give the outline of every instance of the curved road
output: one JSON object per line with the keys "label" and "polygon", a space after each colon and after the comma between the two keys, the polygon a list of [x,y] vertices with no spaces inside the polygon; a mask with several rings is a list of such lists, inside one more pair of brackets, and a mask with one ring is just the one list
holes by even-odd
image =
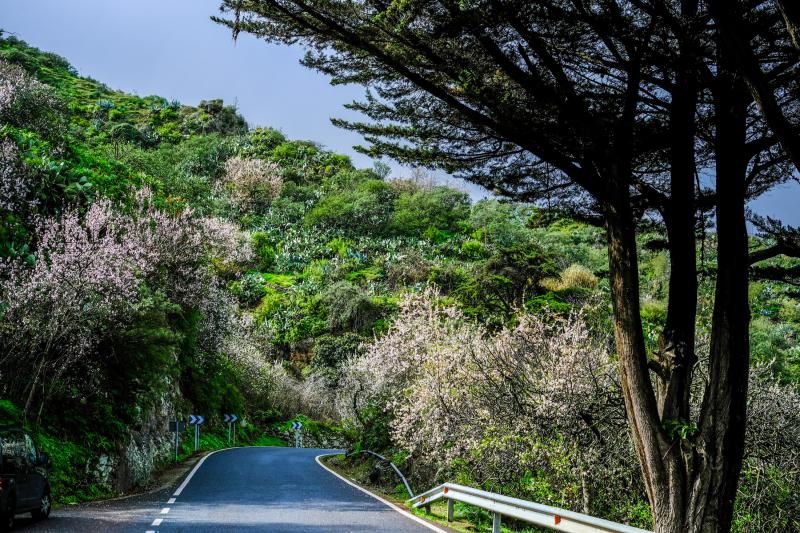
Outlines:
{"label": "curved road", "polygon": [[330,450],[283,448],[239,448],[211,454],[189,475],[188,482],[173,490],[118,503],[83,506],[54,512],[49,520],[38,523],[20,520],[20,530],[51,531],[201,532],[235,531],[252,532],[425,532],[442,530],[399,513],[380,501],[349,485],[316,463],[315,457]]}

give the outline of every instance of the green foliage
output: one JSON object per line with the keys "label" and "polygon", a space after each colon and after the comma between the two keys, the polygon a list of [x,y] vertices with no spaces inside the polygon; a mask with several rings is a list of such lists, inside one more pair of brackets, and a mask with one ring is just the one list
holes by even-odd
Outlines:
{"label": "green foliage", "polygon": [[395,194],[394,190],[385,182],[377,180],[370,180],[362,183],[354,190],[346,190],[325,196],[305,217],[306,224],[310,226],[321,226],[327,229],[337,230],[349,235],[366,234],[380,235],[385,233],[392,213]]}
{"label": "green foliage", "polygon": [[139,414],[157,406],[159,400],[167,391],[167,384],[180,376],[178,370],[174,364],[183,334],[178,327],[181,308],[170,302],[162,294],[148,294],[143,299],[134,322],[112,334],[100,349],[110,355],[105,360],[103,389],[109,391],[105,401],[114,408],[114,418],[128,424],[136,422]]}
{"label": "green foliage", "polygon": [[250,272],[242,276],[240,280],[230,283],[229,287],[231,291],[239,300],[243,304],[249,307],[253,306],[260,302],[267,293],[267,289],[265,285],[263,276],[256,272]]}
{"label": "green foliage", "polygon": [[[787,473],[771,467],[765,471],[757,466],[757,461],[750,461],[746,460],[739,483],[739,489],[741,496],[735,501],[734,522],[731,529],[735,532],[768,531],[795,531],[800,530],[800,504],[797,497],[797,487],[793,486]],[[755,500],[758,504],[755,509],[744,509],[742,502]]]}
{"label": "green foliage", "polygon": [[252,446],[260,446],[283,447],[287,447],[287,444],[284,440],[274,436],[265,435],[258,438],[253,442]]}
{"label": "green foliage", "polygon": [[94,459],[91,446],[93,440],[90,433],[81,443],[52,436],[46,433],[39,433],[36,439],[38,447],[49,456],[51,465],[50,476],[50,481],[52,493],[56,501],[60,503],[68,504],[111,496],[112,492],[109,487],[102,487],[88,480],[86,474],[87,465]]}
{"label": "green foliage", "polygon": [[267,159],[273,155],[275,148],[287,141],[286,137],[278,131],[271,128],[257,128],[250,131],[246,141],[240,149],[241,155],[252,158]]}
{"label": "green foliage", "polygon": [[540,282],[554,272],[554,266],[549,257],[534,245],[496,248],[487,259],[466,263],[454,262],[446,263],[432,272],[430,280],[447,293],[453,294],[469,316],[473,316],[489,323],[502,323],[509,319],[528,301],[541,291]]}
{"label": "green foliage", "polygon": [[414,235],[418,236],[430,228],[442,231],[457,231],[466,220],[469,215],[469,198],[467,194],[450,188],[438,186],[430,190],[423,189],[400,194],[396,202],[396,206],[390,222],[391,229],[395,234],[404,235]]}
{"label": "green foliage", "polygon": [[666,419],[663,423],[664,428],[671,440],[685,440],[693,435],[699,430],[695,423],[680,419]]}
{"label": "green foliage", "polygon": [[53,87],[58,95],[67,102],[72,115],[71,121],[82,129],[88,139],[103,143],[120,142],[120,132],[125,132],[125,139],[143,147],[152,147],[164,143],[177,143],[190,136],[215,133],[228,134],[241,134],[246,132],[248,126],[233,106],[225,106],[221,100],[202,101],[198,107],[184,106],[157,96],[139,97],[112,90],[92,79],[78,76],[74,69],[63,58],[40,51],[12,36],[0,37],[0,58],[20,65],[41,81]]}
{"label": "green foliage", "polygon": [[253,249],[258,259],[258,263],[257,267],[262,271],[270,271],[274,265],[275,257],[277,252],[270,235],[265,232],[255,232],[251,234],[251,240]]}
{"label": "green foliage", "polygon": [[0,402],[0,424],[16,425],[21,423],[22,419],[22,413],[12,401],[3,398]]}
{"label": "green foliage", "polygon": [[316,340],[312,353],[312,357],[311,362],[312,366],[319,368],[336,368],[350,358],[359,354],[361,345],[364,343],[364,338],[357,334],[349,332],[343,334],[338,336],[330,335],[323,335]]}
{"label": "green foliage", "polygon": [[325,289],[320,296],[320,300],[327,309],[328,328],[333,331],[340,331],[349,330],[359,332],[365,332],[378,317],[378,310],[367,291],[348,281],[340,281]]}

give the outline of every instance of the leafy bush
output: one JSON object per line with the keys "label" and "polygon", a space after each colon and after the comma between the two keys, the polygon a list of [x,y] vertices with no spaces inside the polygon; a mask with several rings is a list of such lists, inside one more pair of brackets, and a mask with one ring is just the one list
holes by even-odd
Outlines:
{"label": "leafy bush", "polygon": [[351,235],[364,233],[380,235],[385,232],[394,207],[395,194],[391,187],[382,181],[370,180],[360,184],[356,190],[337,192],[324,197],[305,217],[306,224],[310,226],[321,226],[327,229],[338,230]]}
{"label": "leafy bush", "polygon": [[353,333],[347,332],[339,336],[325,335],[317,338],[312,353],[311,365],[320,368],[337,368],[346,361],[358,355],[361,351],[361,347],[364,342],[363,337]]}
{"label": "leafy bush", "polygon": [[231,284],[232,291],[237,297],[241,303],[247,306],[252,306],[260,302],[267,292],[264,283],[263,277],[259,273],[253,272],[249,272],[243,276],[240,280]]}
{"label": "leafy bush", "polygon": [[263,271],[269,271],[274,265],[276,253],[276,248],[274,247],[272,239],[269,234],[262,232],[255,232],[251,234],[252,246],[254,252],[258,260],[258,268]]}
{"label": "leafy bush", "polygon": [[360,332],[367,330],[378,317],[378,308],[373,303],[369,294],[358,286],[346,281],[340,281],[327,288],[320,296],[322,302],[328,309],[328,328],[333,331],[351,330]]}
{"label": "leafy bush", "polygon": [[445,231],[456,231],[467,219],[469,212],[469,198],[466,193],[445,187],[436,187],[430,190],[423,189],[400,194],[397,199],[395,210],[390,221],[391,231],[400,235],[413,235],[420,236],[426,230],[430,228]]}

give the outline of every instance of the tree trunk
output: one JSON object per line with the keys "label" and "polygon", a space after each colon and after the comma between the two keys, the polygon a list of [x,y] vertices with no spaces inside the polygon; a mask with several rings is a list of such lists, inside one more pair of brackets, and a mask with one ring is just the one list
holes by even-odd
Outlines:
{"label": "tree trunk", "polygon": [[630,204],[630,194],[626,181],[616,176],[610,179],[606,209],[611,295],[615,321],[615,337],[623,395],[632,438],[639,462],[657,533],[677,533],[682,531],[686,506],[686,482],[679,449],[668,442],[661,426],[655,394],[649,374],[647,357],[640,315],[638,262],[634,221]]}
{"label": "tree trunk", "polygon": [[749,363],[748,251],[745,210],[747,159],[745,155],[746,131],[747,90],[740,77],[734,74],[732,65],[723,54],[719,63],[715,100],[717,123],[716,143],[717,225],[718,251],[715,298],[712,322],[709,381],[704,395],[699,424],[699,436],[693,466],[693,484],[686,531],[723,532],[730,530],[738,480],[743,460]]}
{"label": "tree trunk", "polygon": [[[686,24],[684,34],[679,36],[679,56],[670,112],[671,159],[670,163],[670,195],[665,215],[668,236],[670,268],[667,316],[655,367],[657,371],[657,399],[661,420],[689,420],[691,375],[696,361],[694,349],[697,296],[696,240],[695,233],[695,117],[698,91],[696,57],[696,36],[693,31],[694,24]],[[697,14],[698,6],[697,0],[683,0],[681,13],[686,20],[693,21]]]}

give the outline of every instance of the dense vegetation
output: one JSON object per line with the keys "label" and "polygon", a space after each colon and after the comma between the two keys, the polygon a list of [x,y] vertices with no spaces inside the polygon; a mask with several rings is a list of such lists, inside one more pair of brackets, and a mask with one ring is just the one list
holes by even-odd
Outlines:
{"label": "dense vegetation", "polygon": [[[549,206],[604,226],[607,245],[609,293],[613,311],[614,350],[628,424],[656,533],[730,532],[736,519],[739,484],[747,458],[750,374],[750,282],[759,279],[798,281],[800,268],[765,262],[778,257],[800,258],[800,228],[787,227],[781,220],[752,216],[748,203],[798,178],[800,155],[798,108],[800,89],[800,11],[795,0],[469,0],[340,1],[336,0],[221,0],[221,14],[212,19],[230,28],[234,37],[244,32],[273,43],[303,46],[307,51],[301,62],[337,82],[363,84],[365,97],[346,106],[361,113],[360,120],[334,122],[364,135],[363,152],[446,170],[512,198]],[[640,251],[653,227],[661,229],[669,266],[665,273],[666,313],[657,331],[657,350],[651,349],[641,281]],[[714,280],[711,322],[698,328],[703,281],[710,273]],[[711,272],[698,262],[697,252],[705,240],[715,250]],[[748,239],[748,221],[767,236],[769,243],[754,243]],[[705,239],[708,227],[713,227],[714,241]]]}
{"label": "dense vegetation", "polygon": [[[0,415],[36,429],[40,443],[56,458],[57,494],[64,499],[97,497],[112,490],[93,475],[96,458],[130,444],[131,430],[195,411],[219,419],[224,412],[237,412],[247,418],[246,443],[261,438],[264,430],[301,414],[336,426],[358,446],[391,452],[419,485],[454,480],[639,525],[650,525],[650,514],[625,420],[612,340],[605,231],[540,207],[491,199],[473,203],[464,192],[436,185],[419,172],[409,179],[389,179],[387,168],[356,169],[348,158],[268,128],[249,129],[236,110],[215,99],[193,107],[155,97],[130,96],[78,75],[65,60],[9,37],[0,40],[0,332]],[[777,281],[751,283],[752,336],[751,429],[735,520],[737,530],[791,530],[800,527],[800,508],[793,492],[800,481],[800,344],[800,309],[795,288]],[[656,353],[667,312],[669,260],[658,227],[643,231],[639,250],[642,314],[648,352]],[[709,232],[696,251],[702,272],[698,305],[698,354],[708,342],[713,300],[714,233]],[[666,430],[683,439],[695,429],[679,422]]]}

